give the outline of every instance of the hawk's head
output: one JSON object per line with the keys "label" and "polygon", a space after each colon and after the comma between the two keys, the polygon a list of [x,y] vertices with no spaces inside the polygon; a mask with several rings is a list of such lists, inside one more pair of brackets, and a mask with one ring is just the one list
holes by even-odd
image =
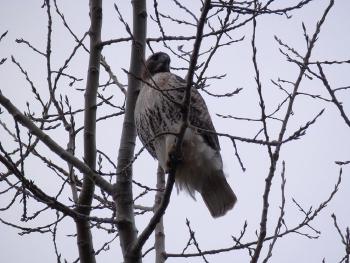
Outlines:
{"label": "hawk's head", "polygon": [[143,78],[146,79],[156,74],[156,73],[165,72],[170,72],[170,57],[165,53],[161,52],[157,52],[152,55],[147,59],[146,64],[146,68],[143,73]]}

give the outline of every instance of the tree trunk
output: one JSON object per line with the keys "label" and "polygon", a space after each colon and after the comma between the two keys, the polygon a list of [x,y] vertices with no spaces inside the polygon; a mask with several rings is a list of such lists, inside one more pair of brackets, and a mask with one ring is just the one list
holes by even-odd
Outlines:
{"label": "tree trunk", "polygon": [[133,12],[133,39],[131,53],[131,57],[128,81],[128,86],[125,113],[118,157],[117,174],[117,181],[113,197],[116,204],[117,218],[117,225],[119,233],[121,246],[125,262],[141,262],[141,252],[137,255],[130,255],[128,252],[137,237],[137,230],[135,224],[133,205],[132,182],[132,167],[130,164],[133,158],[135,144],[136,134],[134,119],[134,110],[141,82],[137,79],[141,76],[144,61],[145,47],[147,13],[145,0],[132,0]]}
{"label": "tree trunk", "polygon": [[[92,170],[96,171],[96,106],[97,90],[99,83],[99,75],[101,52],[99,45],[101,41],[102,15],[102,0],[90,0],[90,18],[91,22],[90,31],[90,50],[89,65],[87,79],[85,96],[84,125],[84,158],[86,163]],[[79,251],[80,262],[85,263],[96,263],[90,226],[89,221],[85,220],[76,220],[77,232],[77,240]],[[95,185],[93,181],[87,174],[84,174],[82,190],[78,202],[78,212],[86,215],[90,214]]]}

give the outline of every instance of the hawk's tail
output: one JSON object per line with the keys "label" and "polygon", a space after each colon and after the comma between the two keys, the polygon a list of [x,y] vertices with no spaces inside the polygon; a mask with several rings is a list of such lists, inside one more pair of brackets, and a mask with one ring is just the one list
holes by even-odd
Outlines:
{"label": "hawk's tail", "polygon": [[221,170],[218,175],[211,176],[203,183],[201,194],[204,201],[211,214],[214,218],[222,216],[226,214],[226,212],[233,208],[237,200],[236,196],[231,188],[227,182],[222,170]]}

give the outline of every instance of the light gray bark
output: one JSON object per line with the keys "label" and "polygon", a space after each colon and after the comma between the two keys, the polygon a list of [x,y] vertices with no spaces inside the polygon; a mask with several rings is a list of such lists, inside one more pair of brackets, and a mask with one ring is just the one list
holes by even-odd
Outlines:
{"label": "light gray bark", "polygon": [[[154,244],[156,255],[155,262],[158,263],[164,263],[165,261],[165,237],[163,221],[163,217],[162,217],[156,226],[155,231],[155,244]],[[156,211],[159,207],[161,203],[163,196],[163,192],[165,188],[165,174],[163,170],[159,164],[157,172],[157,189],[161,191],[156,192],[155,199],[155,204],[154,208]]]}
{"label": "light gray bark", "polygon": [[[86,86],[85,97],[84,124],[84,158],[86,163],[92,170],[96,170],[96,108],[97,89],[99,84],[99,80],[101,52],[99,45],[101,41],[102,15],[102,0],[90,0],[90,19],[91,23],[90,30],[90,53]],[[96,263],[89,220],[76,220],[77,234],[77,241],[78,245],[80,262],[85,263]],[[83,184],[78,201],[77,209],[81,214],[89,215],[91,211],[91,205],[93,198],[95,183],[87,174],[84,173]]]}
{"label": "light gray bark", "polygon": [[147,13],[145,0],[135,0],[130,2],[132,2],[133,10],[133,37],[131,53],[131,57],[128,81],[128,87],[126,101],[125,113],[122,132],[118,157],[117,174],[117,181],[113,197],[115,201],[116,205],[118,228],[121,246],[125,262],[141,262],[141,253],[134,254],[128,253],[137,237],[137,230],[135,224],[133,205],[132,182],[132,167],[130,163],[132,160],[135,146],[136,132],[134,121],[134,110],[140,86],[140,78],[144,61]]}

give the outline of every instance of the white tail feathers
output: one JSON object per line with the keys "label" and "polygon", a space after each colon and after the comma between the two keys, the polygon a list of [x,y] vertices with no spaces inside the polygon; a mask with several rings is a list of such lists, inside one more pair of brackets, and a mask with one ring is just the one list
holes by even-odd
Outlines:
{"label": "white tail feathers", "polygon": [[225,215],[228,210],[232,209],[237,200],[237,199],[233,191],[227,182],[223,171],[223,167],[220,152],[213,149],[204,142],[202,137],[189,130],[185,135],[185,139],[183,143],[183,159],[177,167],[176,175],[175,178],[178,189],[185,189],[194,199],[195,191],[198,191],[201,195],[212,216],[216,218]]}

